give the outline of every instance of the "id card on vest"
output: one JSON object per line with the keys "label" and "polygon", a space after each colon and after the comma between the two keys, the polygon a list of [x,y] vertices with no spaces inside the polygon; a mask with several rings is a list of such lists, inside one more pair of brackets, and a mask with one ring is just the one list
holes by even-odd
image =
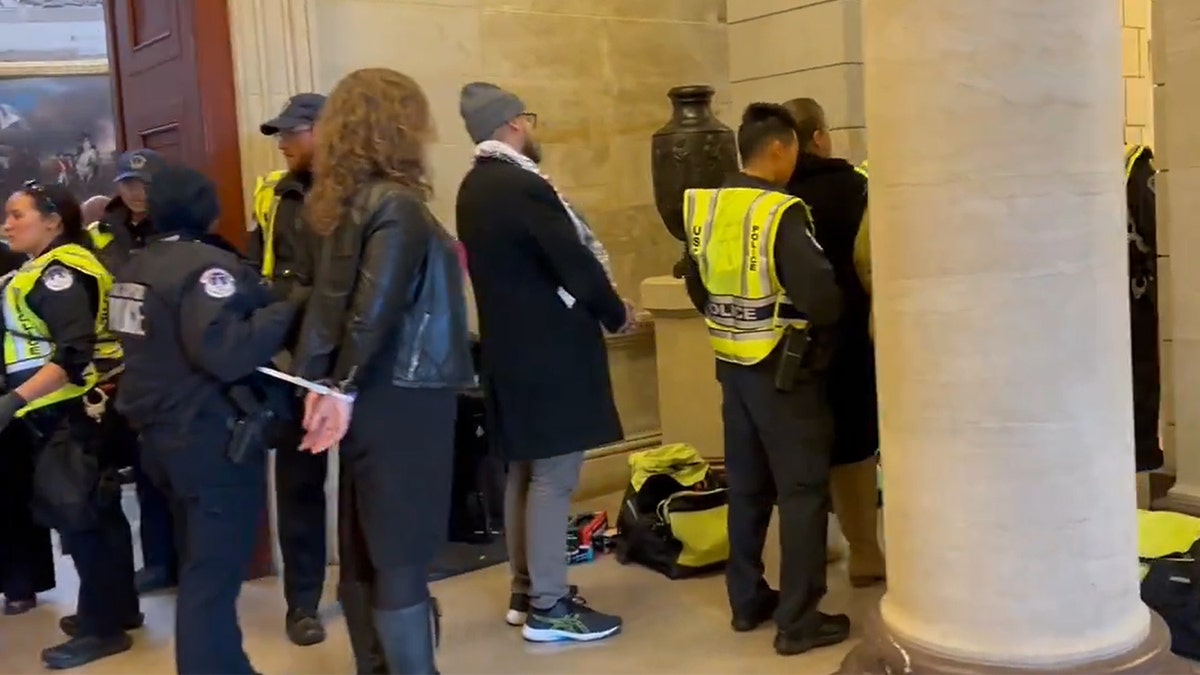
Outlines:
{"label": "id card on vest", "polygon": [[109,296],[109,307],[108,328],[115,334],[145,337],[143,306],[147,287],[141,284],[123,282],[114,284]]}

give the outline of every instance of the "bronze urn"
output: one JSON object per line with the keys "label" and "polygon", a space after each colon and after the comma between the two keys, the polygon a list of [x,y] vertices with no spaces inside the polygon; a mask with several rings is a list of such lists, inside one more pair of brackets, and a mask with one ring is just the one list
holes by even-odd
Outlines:
{"label": "bronze urn", "polygon": [[[672,119],[652,135],[652,174],[656,206],[669,232],[680,241],[686,241],[683,208],[683,195],[686,188],[720,188],[728,174],[738,171],[737,147],[734,132],[715,117],[712,110],[713,88],[706,85],[674,86],[667,94],[673,106]],[[682,276],[682,266],[676,263],[674,271],[676,277]]]}

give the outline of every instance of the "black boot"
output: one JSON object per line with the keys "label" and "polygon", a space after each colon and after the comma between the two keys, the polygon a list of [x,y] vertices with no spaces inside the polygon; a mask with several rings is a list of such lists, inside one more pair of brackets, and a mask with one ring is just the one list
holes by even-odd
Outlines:
{"label": "black boot", "polygon": [[394,675],[437,675],[434,655],[437,639],[436,632],[437,614],[432,602],[427,601],[418,605],[400,610],[374,610],[376,628],[383,647],[390,673]]}
{"label": "black boot", "polygon": [[370,586],[362,583],[340,583],[338,590],[339,601],[342,607],[355,660],[356,671],[357,675],[385,675],[389,673],[386,661],[375,626],[370,603],[371,593]]}

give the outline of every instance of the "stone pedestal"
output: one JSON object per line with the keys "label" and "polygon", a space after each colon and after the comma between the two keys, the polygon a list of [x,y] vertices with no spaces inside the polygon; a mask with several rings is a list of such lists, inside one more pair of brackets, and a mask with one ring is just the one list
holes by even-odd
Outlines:
{"label": "stone pedestal", "polygon": [[667,276],[646,278],[641,285],[641,304],[653,315],[658,385],[658,397],[663,443],[685,442],[694,445],[704,457],[719,458],[724,457],[721,393],[715,378],[715,360],[703,319],[691,304],[683,280]]}
{"label": "stone pedestal", "polygon": [[[863,641],[846,659],[843,673],[1177,672],[1163,628],[1139,599],[1127,294],[1124,178],[1115,141],[1122,124],[1119,4],[1089,0],[963,2],[954,0],[863,3],[868,125],[870,129],[872,251],[882,450],[888,492],[884,501],[889,587]],[[933,142],[915,129],[933,130]]]}

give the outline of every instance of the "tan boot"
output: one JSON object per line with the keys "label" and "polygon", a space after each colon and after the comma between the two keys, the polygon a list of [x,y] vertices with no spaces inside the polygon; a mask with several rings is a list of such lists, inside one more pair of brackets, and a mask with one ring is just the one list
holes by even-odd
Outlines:
{"label": "tan boot", "polygon": [[849,546],[849,556],[848,569],[851,585],[855,587],[866,587],[885,580],[886,572],[884,555],[879,543],[878,535],[877,459],[873,457],[862,462],[832,467],[830,485],[833,508]]}

